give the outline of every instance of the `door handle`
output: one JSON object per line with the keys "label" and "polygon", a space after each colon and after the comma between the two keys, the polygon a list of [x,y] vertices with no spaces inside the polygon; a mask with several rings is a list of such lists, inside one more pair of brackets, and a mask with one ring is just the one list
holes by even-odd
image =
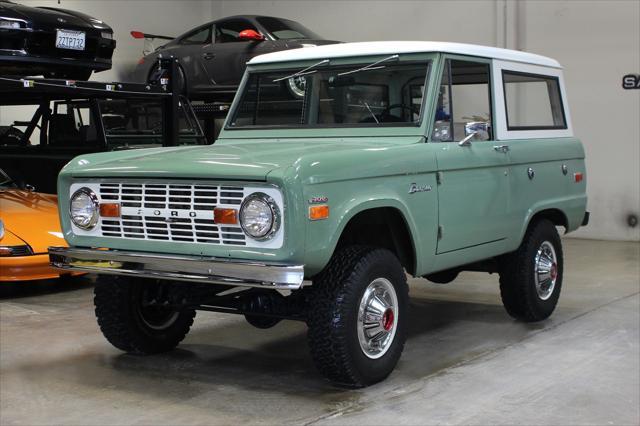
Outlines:
{"label": "door handle", "polygon": [[510,150],[508,145],[497,145],[493,147],[495,151],[502,153],[506,153]]}
{"label": "door handle", "polygon": [[215,56],[215,54],[211,53],[205,53],[201,55],[205,60],[209,60],[214,58]]}

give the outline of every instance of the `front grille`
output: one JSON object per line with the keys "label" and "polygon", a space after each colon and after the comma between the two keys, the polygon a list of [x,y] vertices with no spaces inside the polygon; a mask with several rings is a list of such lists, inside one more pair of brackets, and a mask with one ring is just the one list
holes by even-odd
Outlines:
{"label": "front grille", "polygon": [[151,183],[147,184],[125,183],[100,183],[99,188],[99,197],[102,203],[120,203],[122,215],[118,218],[102,217],[98,228],[102,236],[135,239],[231,245],[246,245],[245,235],[239,225],[219,225],[214,223],[213,212],[215,207],[234,208],[239,209],[245,195],[243,187],[215,185],[176,184]]}

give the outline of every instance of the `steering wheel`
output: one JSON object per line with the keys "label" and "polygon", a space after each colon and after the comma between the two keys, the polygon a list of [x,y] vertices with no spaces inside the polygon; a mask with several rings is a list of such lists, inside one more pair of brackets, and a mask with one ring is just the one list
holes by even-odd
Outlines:
{"label": "steering wheel", "polygon": [[30,141],[23,138],[25,137],[24,132],[12,126],[9,126],[4,133],[0,133],[0,146],[19,146],[21,147],[30,145]]}

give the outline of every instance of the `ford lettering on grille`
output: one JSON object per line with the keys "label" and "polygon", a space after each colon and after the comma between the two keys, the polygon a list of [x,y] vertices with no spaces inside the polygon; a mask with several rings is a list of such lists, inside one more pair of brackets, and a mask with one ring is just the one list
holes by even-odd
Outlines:
{"label": "ford lettering on grille", "polygon": [[99,197],[102,202],[119,202],[121,206],[121,218],[102,218],[100,222],[100,231],[103,236],[124,238],[226,245],[246,245],[245,235],[240,226],[226,225],[222,226],[215,224],[213,212],[215,207],[239,208],[245,195],[243,187],[211,185],[168,184],[103,183],[99,184]]}

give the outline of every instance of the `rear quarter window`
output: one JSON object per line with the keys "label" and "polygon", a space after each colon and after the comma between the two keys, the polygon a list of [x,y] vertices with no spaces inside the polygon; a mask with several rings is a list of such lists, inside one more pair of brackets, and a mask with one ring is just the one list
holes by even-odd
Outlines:
{"label": "rear quarter window", "polygon": [[560,83],[557,77],[502,70],[504,89],[505,109],[508,130],[533,130],[556,129],[566,129],[567,125],[560,90]]}

